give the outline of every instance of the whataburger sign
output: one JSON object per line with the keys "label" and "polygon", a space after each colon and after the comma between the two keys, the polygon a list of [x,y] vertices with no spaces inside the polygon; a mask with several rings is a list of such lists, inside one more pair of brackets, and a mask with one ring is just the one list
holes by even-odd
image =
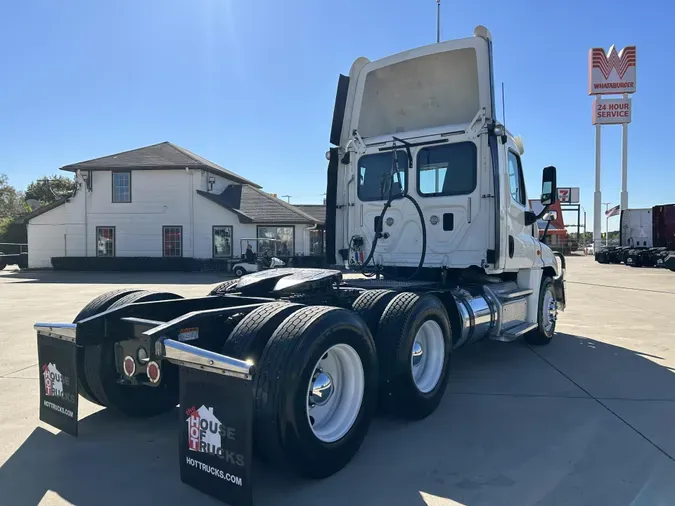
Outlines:
{"label": "whataburger sign", "polygon": [[[636,46],[627,46],[618,51],[613,44],[607,53],[603,48],[594,48],[589,51],[588,63],[589,73],[589,95],[595,96],[593,104],[592,125],[613,124],[626,124],[631,122],[632,116],[632,101],[627,95],[636,92]],[[623,98],[609,99],[602,99],[601,95],[616,95],[623,94]]]}
{"label": "whataburger sign", "polygon": [[594,48],[589,50],[589,95],[615,94],[634,93],[636,89],[636,46],[627,46],[618,52],[613,44],[606,54],[604,48]]}

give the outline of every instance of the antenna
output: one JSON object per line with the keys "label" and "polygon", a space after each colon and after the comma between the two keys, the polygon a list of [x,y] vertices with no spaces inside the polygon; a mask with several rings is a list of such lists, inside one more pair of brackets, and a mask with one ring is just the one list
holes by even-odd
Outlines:
{"label": "antenna", "polygon": [[503,126],[506,127],[505,122],[505,95],[504,82],[501,83],[502,98],[502,102],[503,122]]}
{"label": "antenna", "polygon": [[436,42],[439,43],[440,41],[440,0],[437,0],[437,38]]}
{"label": "antenna", "polygon": [[290,203],[290,197],[292,196],[288,195],[283,195],[282,198],[286,198],[287,199],[287,203],[291,204]]}

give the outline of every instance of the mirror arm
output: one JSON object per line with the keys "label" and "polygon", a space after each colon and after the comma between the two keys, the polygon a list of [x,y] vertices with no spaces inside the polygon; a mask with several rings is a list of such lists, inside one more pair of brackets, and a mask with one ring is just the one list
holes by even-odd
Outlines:
{"label": "mirror arm", "polygon": [[546,240],[547,234],[551,221],[547,221],[544,231],[540,240],[541,243],[546,244],[547,244]]}
{"label": "mirror arm", "polygon": [[530,211],[525,211],[525,226],[529,226],[533,224],[537,221],[541,219],[547,211],[548,211],[552,204],[547,204],[549,205],[544,206],[542,210],[539,214],[535,214],[534,212]]}

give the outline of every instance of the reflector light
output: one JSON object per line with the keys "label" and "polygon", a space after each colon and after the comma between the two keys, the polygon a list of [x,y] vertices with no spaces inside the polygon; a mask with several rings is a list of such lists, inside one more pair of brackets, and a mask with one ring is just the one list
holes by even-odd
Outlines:
{"label": "reflector light", "polygon": [[153,361],[148,363],[146,371],[147,375],[149,379],[152,383],[158,383],[160,379],[161,374],[159,365]]}
{"label": "reflector light", "polygon": [[136,371],[136,363],[133,357],[127,355],[124,359],[123,366],[125,374],[130,377],[134,376],[134,375]]}

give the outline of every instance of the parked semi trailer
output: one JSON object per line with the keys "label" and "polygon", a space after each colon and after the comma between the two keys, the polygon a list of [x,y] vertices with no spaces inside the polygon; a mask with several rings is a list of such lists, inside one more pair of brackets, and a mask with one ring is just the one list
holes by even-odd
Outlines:
{"label": "parked semi trailer", "polygon": [[599,263],[622,263],[635,267],[663,267],[675,271],[675,204],[669,204],[640,209],[628,209],[622,211],[620,221],[620,246],[604,248],[596,253],[595,258]]}
{"label": "parked semi trailer", "polygon": [[[326,227],[328,260],[334,269],[277,268],[222,282],[203,297],[184,298],[173,293],[126,289],[105,293],[85,306],[71,323],[36,323],[41,380],[40,419],[76,436],[78,396],[131,417],[148,417],[179,408],[179,456],[182,481],[232,504],[251,504],[251,454],[309,477],[324,478],[343,468],[360,448],[376,411],[412,420],[426,418],[438,407],[449,380],[451,352],[484,338],[507,342],[522,338],[530,345],[547,345],[554,336],[558,311],[565,309],[565,261],[540,240],[536,224],[556,198],[556,168],[544,167],[541,198],[546,207],[537,215],[529,208],[522,166],[523,143],[496,120],[491,36],[486,28],[478,26],[473,36],[413,49],[375,61],[357,58],[348,75],[339,78],[328,154]],[[361,276],[344,276],[345,267]]]}

